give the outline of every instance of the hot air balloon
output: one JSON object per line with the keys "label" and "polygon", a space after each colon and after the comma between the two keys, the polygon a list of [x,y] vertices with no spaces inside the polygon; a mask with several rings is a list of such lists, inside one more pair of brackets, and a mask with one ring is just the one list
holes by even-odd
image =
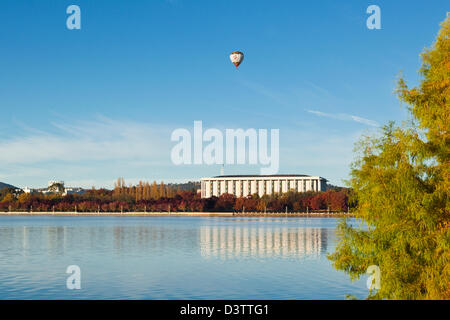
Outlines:
{"label": "hot air balloon", "polygon": [[230,59],[233,64],[238,68],[238,67],[242,62],[244,58],[244,54],[243,53],[239,51],[235,51],[230,54]]}

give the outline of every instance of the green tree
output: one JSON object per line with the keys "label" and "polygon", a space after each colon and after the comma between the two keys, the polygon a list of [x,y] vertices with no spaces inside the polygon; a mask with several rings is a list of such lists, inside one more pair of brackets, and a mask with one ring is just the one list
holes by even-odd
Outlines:
{"label": "green tree", "polygon": [[48,187],[48,191],[56,193],[63,193],[65,190],[64,185],[61,183],[53,183],[52,185]]}
{"label": "green tree", "polygon": [[356,279],[365,273],[369,265],[378,265],[381,271],[381,288],[370,292],[368,298],[383,299],[450,299],[450,223],[448,198],[449,194],[449,161],[450,145],[449,137],[450,97],[450,17],[444,21],[435,43],[421,54],[423,62],[420,73],[423,77],[418,87],[409,89],[404,80],[400,79],[398,85],[398,94],[400,99],[407,104],[411,117],[410,121],[398,127],[391,123],[385,126],[377,136],[367,136],[362,138],[357,146],[357,157],[352,166],[350,184],[354,191],[353,199],[357,204],[354,214],[362,224],[354,225],[343,219],[339,225],[338,230],[339,241],[335,252],[329,256],[335,267],[348,273],[352,279]]}

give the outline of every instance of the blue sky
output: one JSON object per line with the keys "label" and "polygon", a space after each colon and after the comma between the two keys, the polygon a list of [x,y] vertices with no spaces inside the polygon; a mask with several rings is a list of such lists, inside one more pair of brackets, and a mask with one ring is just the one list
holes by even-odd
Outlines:
{"label": "blue sky", "polygon": [[[123,1],[1,0],[0,8],[0,180],[21,187],[39,187],[54,179],[63,180],[70,185],[88,187],[111,187],[118,176],[131,183],[143,180],[183,181],[219,174],[220,166],[194,165],[175,166],[170,161],[170,149],[176,144],[170,141],[170,133],[179,127],[192,130],[194,120],[201,120],[205,128],[280,129],[280,173],[299,173],[322,176],[339,185],[348,177],[354,143],[362,133],[373,131],[390,120],[403,121],[408,115],[393,92],[400,71],[411,85],[417,84],[421,51],[432,43],[450,6],[445,0],[421,1],[226,1],[150,0]],[[68,30],[66,9],[71,3],[81,7],[82,30]],[[366,7],[376,3],[381,9],[381,30],[368,30]],[[260,166],[225,166],[225,174],[258,173]],[[234,50],[244,51],[245,59],[237,71],[227,57]]]}

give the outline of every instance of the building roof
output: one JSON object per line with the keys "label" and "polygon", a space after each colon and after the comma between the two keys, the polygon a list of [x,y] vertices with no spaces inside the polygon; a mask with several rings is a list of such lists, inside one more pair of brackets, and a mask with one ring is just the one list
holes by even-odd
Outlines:
{"label": "building roof", "polygon": [[[274,174],[272,175],[222,175],[211,177],[214,178],[231,178],[252,177],[256,178],[271,177],[312,177],[308,175],[298,174]],[[320,177],[319,178],[326,180],[328,180],[324,178]]]}
{"label": "building roof", "polygon": [[286,177],[291,176],[308,177],[308,175],[294,174],[274,174],[272,175],[221,175],[213,177],[216,178],[235,177],[275,177],[279,176]]}

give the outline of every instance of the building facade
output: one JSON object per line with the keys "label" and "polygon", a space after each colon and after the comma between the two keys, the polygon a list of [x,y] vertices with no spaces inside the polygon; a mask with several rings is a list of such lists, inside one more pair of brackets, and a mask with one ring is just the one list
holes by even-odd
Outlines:
{"label": "building facade", "polygon": [[287,192],[291,190],[299,192],[316,191],[325,191],[327,179],[317,176],[312,176],[293,174],[288,175],[228,175],[205,178],[201,178],[201,194],[202,198],[209,198],[213,196],[217,197],[225,193],[233,194],[237,197],[245,197],[256,193],[260,196]]}

